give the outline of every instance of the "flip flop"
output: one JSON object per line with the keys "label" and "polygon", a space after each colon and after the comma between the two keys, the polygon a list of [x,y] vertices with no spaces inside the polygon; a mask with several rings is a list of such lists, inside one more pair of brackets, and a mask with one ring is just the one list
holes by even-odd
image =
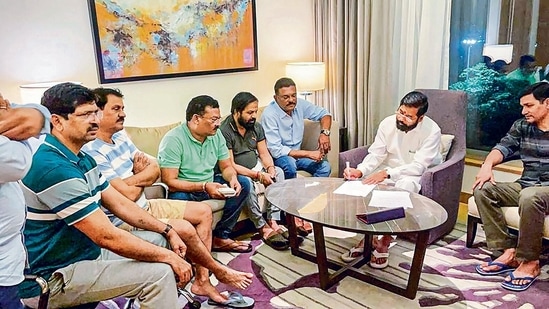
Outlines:
{"label": "flip flop", "polygon": [[[213,252],[219,252],[240,253],[248,253],[252,251],[252,245],[236,241],[227,244],[223,246],[215,248],[211,248]],[[247,247],[246,249],[238,249],[244,246],[248,246]]]}
{"label": "flip flop", "polygon": [[377,260],[378,259],[385,258],[385,262],[383,263],[373,263],[371,260],[369,263],[370,267],[378,269],[382,269],[387,267],[389,263],[388,257],[389,259],[389,253],[381,253],[377,251],[377,249],[372,252],[372,256]]}
{"label": "flip flop", "polygon": [[343,261],[347,263],[351,262],[357,258],[363,255],[364,249],[363,247],[353,247],[347,252],[343,253],[340,257]]}
{"label": "flip flop", "polygon": [[262,238],[263,242],[269,246],[276,250],[285,250],[289,248],[289,243],[287,239],[283,237],[284,236],[276,232],[270,234],[270,236],[266,238]]}
{"label": "flip flop", "polygon": [[[511,279],[510,281],[503,281],[501,284],[502,287],[508,290],[520,292],[520,291],[524,291],[528,289],[534,282],[536,280],[537,276],[533,277],[529,276],[521,277],[515,277],[512,271],[509,275]],[[513,284],[512,281],[515,280],[528,280],[530,281],[524,284]]]}
{"label": "flip flop", "polygon": [[486,271],[482,269],[481,265],[477,265],[475,268],[476,272],[483,276],[493,276],[503,274],[514,271],[516,269],[515,268],[499,262],[491,261],[486,265],[489,266],[496,266],[500,267],[499,269],[491,271]]}
{"label": "flip flop", "polygon": [[244,296],[241,294],[237,292],[230,292],[227,300],[223,302],[217,302],[209,298],[207,302],[209,306],[210,305],[218,307],[231,308],[253,308],[253,307],[255,303],[254,299]]}

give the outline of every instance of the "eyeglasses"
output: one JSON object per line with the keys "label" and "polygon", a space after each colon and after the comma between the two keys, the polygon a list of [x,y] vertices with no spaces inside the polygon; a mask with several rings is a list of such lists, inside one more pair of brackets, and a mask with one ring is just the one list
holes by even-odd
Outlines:
{"label": "eyeglasses", "polygon": [[287,101],[291,99],[289,98],[295,99],[297,96],[297,94],[293,93],[295,94],[289,95],[282,95],[284,96],[276,95],[284,101]]}
{"label": "eyeglasses", "polygon": [[101,121],[103,114],[101,110],[97,110],[95,111],[91,111],[81,114],[72,114],[76,117],[86,120],[92,120],[95,118]]}
{"label": "eyeglasses", "polygon": [[209,118],[199,115],[196,115],[199,117],[204,119],[213,124],[219,123],[221,121],[221,117],[214,117],[216,116]]}
{"label": "eyeglasses", "polygon": [[404,111],[400,109],[397,109],[395,113],[397,117],[400,116],[404,118],[406,120],[404,121],[410,122],[410,123],[415,121],[413,116],[407,115],[406,115]]}

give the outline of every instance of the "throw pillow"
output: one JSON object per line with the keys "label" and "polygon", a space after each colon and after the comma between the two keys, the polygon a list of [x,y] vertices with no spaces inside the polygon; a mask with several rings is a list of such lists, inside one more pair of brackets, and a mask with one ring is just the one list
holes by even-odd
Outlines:
{"label": "throw pillow", "polygon": [[446,134],[442,134],[441,137],[440,152],[442,156],[443,162],[446,161],[447,156],[450,149],[452,145],[453,140],[455,136],[454,135]]}

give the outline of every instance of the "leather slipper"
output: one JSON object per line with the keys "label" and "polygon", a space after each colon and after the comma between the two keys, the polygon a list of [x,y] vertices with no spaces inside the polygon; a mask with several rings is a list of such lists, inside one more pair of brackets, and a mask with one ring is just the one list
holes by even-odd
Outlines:
{"label": "leather slipper", "polygon": [[[277,230],[277,234],[278,233],[282,236],[287,240],[289,240],[289,231],[285,228],[287,227],[281,226],[281,228]],[[299,246],[304,241],[304,237],[297,235],[297,242]]]}
{"label": "leather slipper", "polygon": [[483,276],[493,276],[503,274],[514,271],[516,269],[515,268],[499,262],[491,261],[485,266],[498,266],[499,268],[500,269],[490,271],[486,271],[479,265],[476,266],[475,269],[477,273]]}
{"label": "leather slipper", "polygon": [[249,297],[243,296],[240,293],[236,292],[230,292],[227,300],[223,302],[217,302],[209,298],[207,302],[209,306],[210,305],[218,307],[233,308],[253,308],[254,304],[255,304],[255,300]]}
{"label": "leather slipper", "polygon": [[[212,252],[221,252],[240,253],[248,253],[252,251],[252,246],[251,244],[243,243],[238,241],[234,241],[232,242],[220,247],[212,247]],[[242,249],[242,248],[246,246],[246,249]]]}
{"label": "leather slipper", "polygon": [[262,238],[263,242],[272,248],[276,250],[285,250],[289,248],[289,241],[280,234],[275,232],[274,233],[270,233],[272,234],[266,238]]}
{"label": "leather slipper", "polygon": [[[520,292],[520,291],[524,291],[528,289],[534,282],[536,280],[537,276],[533,277],[529,276],[521,277],[515,277],[512,271],[509,275],[511,279],[511,281],[503,281],[501,284],[502,287],[508,290]],[[524,284],[513,284],[512,281],[514,280],[528,280],[528,282]]]}

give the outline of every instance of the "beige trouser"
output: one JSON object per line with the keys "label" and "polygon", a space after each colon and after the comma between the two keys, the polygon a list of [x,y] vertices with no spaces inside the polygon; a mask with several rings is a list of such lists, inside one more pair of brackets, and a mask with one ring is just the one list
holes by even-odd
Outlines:
{"label": "beige trouser", "polygon": [[[49,304],[49,308],[60,308],[111,299],[120,296],[137,299],[141,307],[145,309],[152,308],[156,309],[161,308],[177,308],[177,293],[174,273],[168,264],[143,262],[121,257],[107,250],[102,250],[101,256],[95,260],[80,261],[55,271],[49,281],[51,292]],[[161,234],[143,231],[131,232],[144,240],[162,246],[168,246]],[[37,299],[24,300],[31,308],[35,308]]]}
{"label": "beige trouser", "polygon": [[[183,219],[187,203],[187,201],[180,200],[158,199],[152,199],[148,201],[147,212],[162,222],[167,223],[171,219]],[[123,223],[118,227],[127,231],[134,231],[139,229],[127,224],[128,223]]]}

